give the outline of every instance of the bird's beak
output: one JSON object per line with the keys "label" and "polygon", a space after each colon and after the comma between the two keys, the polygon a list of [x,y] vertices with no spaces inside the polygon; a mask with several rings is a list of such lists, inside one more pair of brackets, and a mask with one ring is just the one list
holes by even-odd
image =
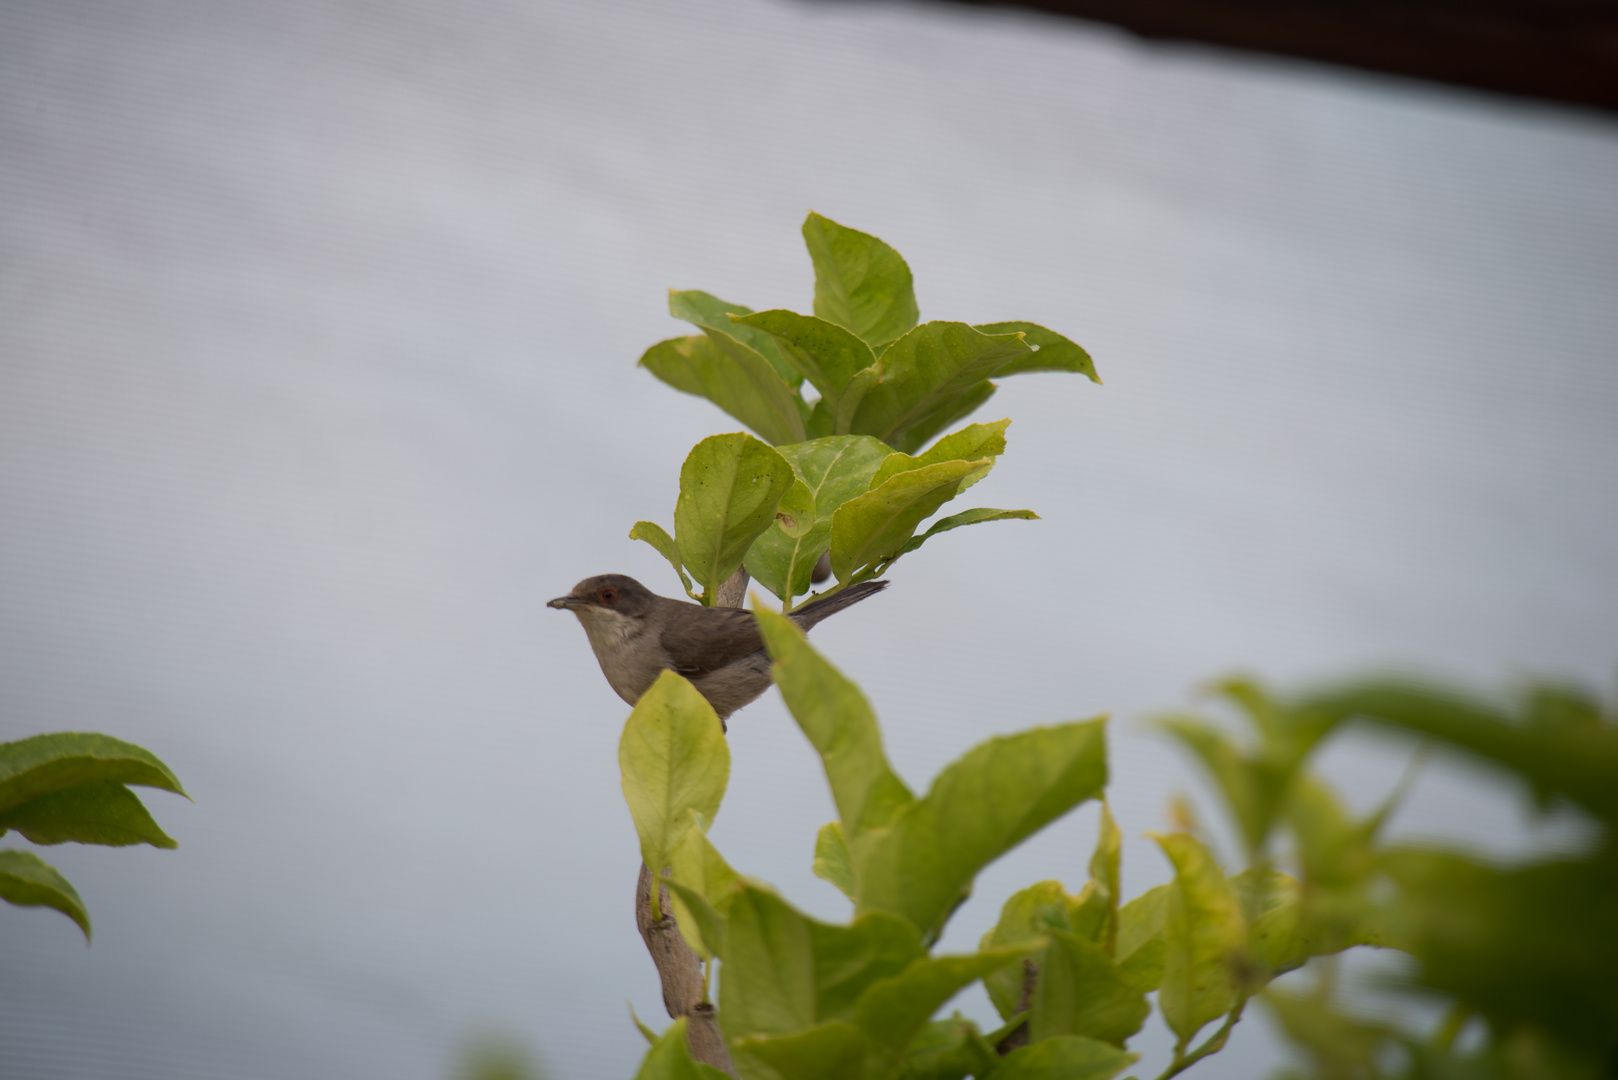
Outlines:
{"label": "bird's beak", "polygon": [[569,595],[555,598],[547,602],[546,607],[563,610],[586,607],[588,602]]}

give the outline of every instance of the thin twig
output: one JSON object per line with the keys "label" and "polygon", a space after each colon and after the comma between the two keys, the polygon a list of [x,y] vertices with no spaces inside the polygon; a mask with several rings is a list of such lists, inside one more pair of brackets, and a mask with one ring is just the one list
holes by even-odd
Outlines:
{"label": "thin twig", "polygon": [[[1039,972],[1038,965],[1029,957],[1022,960],[1023,974],[1023,985],[1013,1015],[1024,1014],[1030,1010]],[[996,1044],[995,1049],[1000,1056],[1005,1056],[1017,1049],[1028,1044],[1030,1039],[1029,1020],[1024,1020]]]}
{"label": "thin twig", "polygon": [[1238,1001],[1219,1030],[1198,1048],[1188,1055],[1182,1053],[1181,1047],[1177,1046],[1173,1060],[1168,1068],[1156,1080],[1168,1080],[1202,1059],[1223,1048],[1234,1025],[1239,1021],[1248,999],[1244,997]]}

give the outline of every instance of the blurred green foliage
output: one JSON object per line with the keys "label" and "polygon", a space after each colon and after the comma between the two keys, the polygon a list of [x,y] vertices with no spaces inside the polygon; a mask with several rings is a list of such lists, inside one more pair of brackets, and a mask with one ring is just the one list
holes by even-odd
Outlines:
{"label": "blurred green foliage", "polygon": [[[1087,879],[1075,894],[1053,879],[1014,892],[974,954],[938,955],[933,948],[983,867],[1082,803],[1103,799],[1108,776],[1104,717],[1002,735],[966,752],[918,794],[890,767],[872,706],[781,614],[756,613],[786,707],[819,756],[838,814],[814,839],[813,870],[852,901],[846,923],[821,923],[728,863],[706,836],[728,781],[729,755],[714,711],[676,675],[666,674],[630,714],[621,748],[624,788],[648,865],[665,869],[679,931],[718,979],[718,1025],[745,1080],[1110,1079],[1138,1060],[1129,1047],[1155,1006],[1175,1040],[1162,1080],[1221,1050],[1255,998],[1267,1009],[1313,1076],[1325,1079],[1586,1080],[1618,1074],[1618,863],[1611,831],[1618,808],[1618,724],[1589,694],[1539,683],[1505,704],[1415,683],[1370,679],[1284,700],[1251,679],[1227,678],[1212,689],[1243,730],[1188,713],[1156,721],[1206,772],[1241,845],[1237,865],[1222,865],[1184,807],[1177,830],[1154,836],[1170,878],[1127,903],[1120,893],[1121,832],[1105,805]],[[1034,323],[920,323],[908,265],[884,242],[811,213],[803,229],[816,274],[813,314],[749,310],[697,291],[671,293],[670,310],[702,333],[653,345],[640,362],[670,386],[705,397],[753,430],[703,440],[682,467],[673,534],[645,520],[630,533],[665,555],[691,596],[713,604],[719,584],[743,567],[790,609],[824,556],[841,587],[879,575],[931,537],[974,522],[1035,517],[1030,510],[972,509],[926,523],[961,492],[985,478],[1006,448],[1007,420],[949,430],[994,394],[992,378],[1038,370],[1097,375],[1086,352]],[[1322,742],[1347,725],[1393,728],[1470,755],[1527,784],[1542,806],[1576,805],[1602,826],[1589,852],[1513,866],[1382,839],[1397,796],[1359,816],[1308,765]],[[1447,1012],[1433,1031],[1417,1032],[1346,1011],[1336,991],[1336,955],[1355,946],[1403,950],[1415,973],[1398,991],[1437,1000]],[[723,1075],[692,1058],[681,1019],[653,1041],[638,1076],[645,1080]],[[981,980],[1003,1023],[993,1032],[943,1008],[961,989]],[[1317,977],[1307,993],[1271,981],[1308,965]]]}
{"label": "blurred green foliage", "polygon": [[[178,844],[161,829],[128,785],[153,787],[185,796],[176,776],[161,760],[141,747],[101,734],[65,732],[40,735],[0,744],[0,836],[11,830],[37,845],[52,845],[69,842],[115,846],[142,844],[172,849]],[[44,906],[63,912],[79,926],[88,942],[92,930],[87,909],[73,886],[43,859],[26,850],[0,849],[0,898],[19,906]]]}

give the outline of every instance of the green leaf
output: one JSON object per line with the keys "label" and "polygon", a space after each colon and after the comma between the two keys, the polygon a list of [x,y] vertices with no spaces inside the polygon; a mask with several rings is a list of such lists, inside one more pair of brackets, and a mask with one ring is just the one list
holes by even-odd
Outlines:
{"label": "green leaf", "polygon": [[965,898],[978,871],[1037,830],[1103,789],[1107,778],[1104,718],[1030,730],[984,742],[944,770],[924,798],[908,807],[868,846],[852,845],[859,912],[884,910],[910,919],[929,940],[934,939],[953,910]]}
{"label": "green leaf", "polygon": [[[702,895],[717,915],[723,917],[743,880],[726,862],[707,838],[700,826],[692,824],[671,855],[671,879]],[[670,893],[678,927],[689,945],[705,960],[722,953],[722,939],[709,940],[704,913],[692,911],[679,891]]]}
{"label": "green leaf", "polygon": [[686,1032],[688,1020],[682,1017],[669,1027],[650,1047],[636,1075],[635,1080],[725,1080],[727,1074],[712,1066],[694,1061],[690,1053]]}
{"label": "green leaf", "polygon": [[1537,1028],[1608,1063],[1618,1047],[1618,933],[1618,871],[1609,848],[1588,859],[1559,858],[1512,869],[1499,869],[1451,852],[1406,847],[1383,854],[1379,864],[1397,886],[1390,916],[1397,938],[1419,961],[1416,983],[1454,997],[1478,1012],[1497,1030]]}
{"label": "green leaf", "polygon": [[1068,914],[1069,927],[1074,933],[1099,946],[1110,957],[1117,954],[1118,912],[1121,895],[1121,834],[1107,804],[1102,800],[1098,841],[1090,862],[1090,878],[1074,902]]}
{"label": "green leaf", "polygon": [[124,784],[153,787],[185,796],[177,778],[162,761],[145,749],[102,734],[65,732],[45,734],[0,744],[0,811],[8,810],[40,796],[68,788],[94,784]]}
{"label": "green leaf", "polygon": [[1259,996],[1275,1015],[1281,1030],[1292,1042],[1304,1048],[1322,1065],[1321,1075],[1368,1076],[1382,1075],[1377,1063],[1389,1045],[1398,1043],[1397,1032],[1390,1027],[1355,1019],[1334,1011],[1320,997],[1290,994],[1271,988]]}
{"label": "green leaf", "polygon": [[763,609],[756,613],[764,641],[773,662],[775,682],[796,722],[820,755],[840,817],[844,837],[853,854],[859,852],[867,833],[890,824],[904,809],[914,803],[914,796],[892,769],[885,756],[875,715],[859,689],[813,649],[797,626],[785,617]]}
{"label": "green leaf", "polygon": [[[1074,900],[1059,881],[1051,880],[1034,884],[1016,892],[1005,901],[997,925],[985,934],[980,942],[980,949],[1044,942],[1052,930],[1067,928],[1069,909]],[[1023,1000],[1028,975],[1022,964],[1000,968],[984,978],[985,988],[1002,1019],[1008,1020],[1018,1012],[1028,1007]]]}
{"label": "green leaf", "polygon": [[640,841],[642,857],[654,873],[669,865],[675,845],[686,837],[692,809],[710,821],[717,812],[728,781],[730,753],[716,712],[688,681],[667,669],[641,698],[627,719],[619,748],[622,786]]}
{"label": "green leaf", "polygon": [[815,315],[849,330],[876,349],[904,334],[916,324],[919,314],[914,295],[911,271],[897,251],[876,237],[845,227],[812,211],[803,223],[803,235],[814,266],[816,281],[814,303]]}
{"label": "green leaf", "polygon": [[[1565,796],[1614,827],[1618,821],[1618,723],[1564,723],[1555,719],[1568,709],[1536,707],[1535,690],[1515,717],[1506,709],[1447,687],[1386,679],[1370,679],[1307,700],[1306,707],[1338,720],[1356,717],[1401,730],[1432,736],[1518,775],[1529,782],[1544,801],[1555,795]],[[1541,687],[1537,700],[1546,701]]]}
{"label": "green leaf", "polygon": [[70,883],[48,864],[30,852],[0,849],[0,898],[18,906],[47,906],[64,913],[78,925],[88,941],[91,935],[90,920],[84,904]]}
{"label": "green leaf", "polygon": [[1236,893],[1206,849],[1189,833],[1152,834],[1174,865],[1175,877],[1168,894],[1162,935],[1166,945],[1166,962],[1158,999],[1165,1021],[1184,1047],[1204,1025],[1235,1007],[1242,989],[1236,973],[1246,967],[1247,928]]}
{"label": "green leaf", "polygon": [[1123,1047],[1126,1041],[1140,1030],[1151,1009],[1142,990],[1129,981],[1100,946],[1064,930],[1050,930],[1050,943],[1041,956],[1030,1021],[1030,1039],[1035,1042],[1061,1035],[1084,1035]]}
{"label": "green leaf", "polygon": [[681,935],[694,952],[704,959],[725,956],[728,945],[727,920],[699,889],[689,887],[673,877],[665,877],[662,882],[667,888]]}
{"label": "green leaf", "polygon": [[659,1038],[658,1034],[641,1020],[636,1013],[631,1002],[627,1003],[632,1021],[637,1029],[649,1045],[655,1045]]}
{"label": "green leaf", "polygon": [[646,542],[655,548],[670,564],[675,570],[687,595],[697,600],[690,578],[683,568],[678,549],[673,538],[659,525],[646,521],[638,521],[629,533],[629,538]]}
{"label": "green leaf", "polygon": [[852,1019],[855,1001],[876,980],[898,974],[923,953],[917,933],[903,921],[881,913],[864,916],[848,927],[821,923],[802,914],[768,890],[745,882],[735,895],[726,920],[719,1016],[727,1036],[733,1039],[754,1035],[790,1035],[831,1019]]}
{"label": "green leaf", "polygon": [[956,1013],[951,1019],[927,1023],[912,1041],[905,1054],[906,1067],[898,1074],[898,1080],[964,1080],[968,1077],[985,1075],[1000,1062],[990,1043],[980,1033],[976,1024]]}
{"label": "green leaf", "polygon": [[815,875],[833,884],[850,899],[854,900],[855,890],[852,867],[841,823],[834,821],[823,826],[818,832],[812,869]]}
{"label": "green leaf", "polygon": [[1039,520],[1039,515],[1030,510],[1006,510],[990,508],[975,508],[939,520],[921,536],[912,537],[901,550],[900,554],[907,554],[917,549],[933,536],[960,527],[989,521],[1018,519],[1023,520]]}
{"label": "green leaf", "polygon": [[1159,722],[1163,729],[1196,754],[1215,782],[1237,824],[1249,855],[1255,858],[1262,851],[1282,806],[1292,777],[1291,770],[1261,758],[1254,760],[1244,757],[1229,738],[1213,726],[1194,718],[1170,717]]}
{"label": "green leaf", "polygon": [[1057,371],[1083,374],[1097,384],[1101,383],[1088,352],[1068,339],[1035,323],[1013,321],[978,325],[974,328],[990,336],[1023,332],[1026,341],[1037,347],[1038,351],[1001,369],[997,374],[1001,376],[1040,371]]}
{"label": "green leaf", "polygon": [[666,340],[650,347],[638,362],[665,383],[683,392],[706,398],[771,443],[801,442],[805,436],[799,398],[793,388],[761,355],[739,348],[733,353],[721,349],[709,334]]}
{"label": "green leaf", "polygon": [[997,969],[1019,960],[1031,950],[1026,947],[1013,947],[970,955],[918,958],[900,974],[875,981],[857,1001],[854,1020],[871,1040],[897,1058],[935,1012],[969,984]]}
{"label": "green leaf", "polygon": [[777,1036],[755,1035],[739,1038],[731,1046],[743,1076],[773,1080],[828,1080],[832,1078],[855,1080],[870,1076],[874,1049],[862,1031],[846,1021],[832,1021],[799,1032]]}
{"label": "green leaf", "polygon": [[776,525],[783,535],[795,540],[806,536],[815,524],[816,514],[813,492],[803,480],[796,478],[779,503],[776,514]]}
{"label": "green leaf", "polygon": [[993,1071],[987,1074],[987,1080],[1109,1080],[1139,1059],[1139,1054],[1128,1053],[1104,1042],[1081,1036],[1071,1035],[1052,1038],[1020,1048],[1007,1055]]}
{"label": "green leaf", "polygon": [[1376,837],[1391,811],[1395,796],[1379,811],[1361,820],[1352,817],[1334,792],[1320,779],[1302,774],[1294,784],[1284,811],[1286,820],[1296,839],[1297,856],[1316,907],[1324,903],[1345,903],[1358,907],[1362,893],[1376,869]]}
{"label": "green leaf", "polygon": [[680,494],[675,508],[676,540],[681,560],[704,590],[704,601],[712,605],[719,586],[739,568],[746,553],[758,536],[774,524],[777,507],[795,478],[791,467],[778,452],[743,432],[709,437],[698,443],[687,456],[680,473]]}
{"label": "green leaf", "polygon": [[735,319],[736,326],[770,338],[776,343],[782,355],[802,377],[808,380],[834,408],[856,374],[875,365],[876,358],[870,346],[840,324],[782,309],[776,309]]}
{"label": "green leaf", "polygon": [[870,437],[843,435],[778,448],[792,466],[797,477],[808,488],[814,510],[813,526],[799,537],[791,537],[782,528],[766,529],[749,551],[745,560],[749,573],[785,603],[810,590],[812,568],[830,544],[834,513],[842,504],[868,491],[871,475],[891,450],[884,444]]}
{"label": "green leaf", "polygon": [[986,474],[993,465],[993,459],[986,458],[976,462],[948,461],[895,475],[880,486],[843,504],[833,515],[830,548],[833,572],[840,582],[848,583],[856,571],[898,557],[920,523],[956,495],[962,486]]}
{"label": "green leaf", "polygon": [[1115,957],[1121,961],[1126,960],[1151,942],[1160,938],[1166,918],[1169,895],[1174,886],[1170,883],[1154,887],[1133,900],[1121,906],[1119,913],[1119,926]]}
{"label": "green leaf", "polygon": [[855,434],[868,435],[871,433],[855,429],[855,420],[859,407],[866,394],[880,379],[880,369],[874,365],[860,371],[853,377],[832,405],[831,411],[832,431],[837,434]]}
{"label": "green leaf", "polygon": [[1148,993],[1160,988],[1165,971],[1167,954],[1167,942],[1159,935],[1147,941],[1139,948],[1117,962],[1120,971],[1134,986]]}
{"label": "green leaf", "polygon": [[975,461],[999,456],[1006,451],[1005,430],[1012,421],[1004,419],[996,422],[972,424],[941,439],[921,455],[894,453],[885,458],[872,478],[870,486],[875,487],[897,474],[952,460]]}
{"label": "green leaf", "polygon": [[13,829],[35,844],[52,845],[69,841],[114,846],[146,843],[159,848],[176,848],[178,844],[163,832],[135,794],[121,784],[95,784],[70,788],[44,795],[0,813],[0,830]]}
{"label": "green leaf", "polygon": [[959,391],[941,396],[937,403],[901,432],[895,433],[891,443],[896,450],[909,453],[918,450],[941,432],[974,413],[992,397],[998,388],[989,380],[982,380]]}
{"label": "green leaf", "polygon": [[936,431],[961,416],[962,394],[987,399],[981,387],[1002,368],[1032,352],[1020,335],[985,335],[963,323],[936,321],[919,326],[895,342],[877,361],[878,380],[863,395],[850,430],[877,437],[900,450],[906,450],[904,435],[916,429]]}
{"label": "green leaf", "polygon": [[669,313],[702,328],[719,345],[719,336],[731,338],[766,359],[781,378],[794,388],[802,382],[802,375],[781,356],[772,336],[746,326],[738,326],[731,320],[730,315],[750,315],[752,310],[741,305],[730,304],[700,290],[669,291]]}
{"label": "green leaf", "polygon": [[1388,945],[1364,905],[1352,914],[1338,909],[1323,913],[1315,905],[1306,903],[1298,882],[1288,874],[1247,870],[1229,879],[1250,916],[1249,944],[1256,967],[1255,977],[1264,981],[1302,966],[1309,958],[1337,953],[1353,945]]}

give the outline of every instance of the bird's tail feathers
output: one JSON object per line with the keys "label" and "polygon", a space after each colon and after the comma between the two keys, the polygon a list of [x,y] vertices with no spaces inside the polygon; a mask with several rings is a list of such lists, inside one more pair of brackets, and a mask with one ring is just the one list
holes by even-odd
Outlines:
{"label": "bird's tail feathers", "polygon": [[857,583],[830,595],[813,601],[792,612],[790,618],[806,631],[824,619],[886,588],[888,583],[885,579]]}

